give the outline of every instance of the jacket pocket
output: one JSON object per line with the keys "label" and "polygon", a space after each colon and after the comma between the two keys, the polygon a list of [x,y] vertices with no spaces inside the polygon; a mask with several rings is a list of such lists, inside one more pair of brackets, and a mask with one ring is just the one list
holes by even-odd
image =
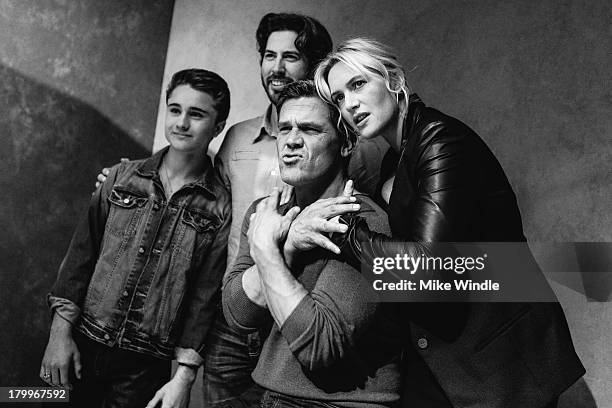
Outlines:
{"label": "jacket pocket", "polygon": [[200,234],[212,231],[216,231],[219,225],[219,222],[210,216],[203,212],[198,210],[192,209],[188,209],[183,212],[182,222],[193,228],[196,232]]}
{"label": "jacket pocket", "polygon": [[181,217],[181,223],[182,227],[174,238],[174,253],[178,252],[183,259],[179,262],[185,262],[184,268],[188,268],[188,264],[194,262],[198,262],[199,257],[205,252],[207,247],[211,244],[221,223],[217,218],[210,214],[200,210],[186,208]]}
{"label": "jacket pocket", "polygon": [[140,194],[134,193],[127,190],[123,190],[116,188],[111,191],[111,195],[109,197],[109,201],[113,204],[123,208],[128,208],[141,207],[145,205],[147,201],[147,197]]}
{"label": "jacket pocket", "polygon": [[108,198],[110,205],[109,215],[106,226],[106,230],[116,236],[131,236],[135,233],[140,216],[143,212],[148,201],[148,197],[130,191],[117,188],[113,188]]}
{"label": "jacket pocket", "polygon": [[250,150],[236,150],[232,156],[232,160],[236,161],[245,160],[259,160],[261,155],[261,152],[257,150],[258,151]]}

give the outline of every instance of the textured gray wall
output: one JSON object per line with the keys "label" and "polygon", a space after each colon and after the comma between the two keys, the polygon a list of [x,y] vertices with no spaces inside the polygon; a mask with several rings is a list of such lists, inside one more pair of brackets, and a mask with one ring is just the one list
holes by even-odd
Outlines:
{"label": "textured gray wall", "polygon": [[[410,83],[427,103],[461,119],[475,129],[491,147],[504,167],[518,196],[527,236],[532,241],[612,241],[612,69],[612,4],[608,1],[551,0],[533,1],[444,0],[432,1],[400,0],[264,0],[256,2],[233,0],[214,1],[176,0],[164,79],[165,84],[173,72],[186,67],[199,66],[217,71],[228,80],[232,94],[232,110],[228,124],[261,114],[268,103],[260,84],[254,34],[259,20],[266,12],[294,11],[314,16],[327,26],[336,42],[355,36],[370,36],[393,46],[407,70]],[[612,391],[608,385],[612,372],[612,304],[588,301],[582,294],[555,283],[555,289],[566,311],[577,349],[588,371],[585,378],[600,407],[612,406]],[[594,402],[585,383],[581,382],[564,396],[563,406],[593,407]],[[154,149],[164,145],[159,116]]]}
{"label": "textured gray wall", "polygon": [[2,146],[0,150],[0,183],[4,195],[0,203],[0,346],[0,386],[39,385],[38,372],[48,333],[49,320],[44,297],[52,284],[78,218],[85,210],[97,173],[102,166],[114,163],[120,156],[143,157],[149,154],[153,139],[158,99],[168,41],[173,0],[102,1],[90,0],[21,0],[17,1],[0,1],[0,123]]}

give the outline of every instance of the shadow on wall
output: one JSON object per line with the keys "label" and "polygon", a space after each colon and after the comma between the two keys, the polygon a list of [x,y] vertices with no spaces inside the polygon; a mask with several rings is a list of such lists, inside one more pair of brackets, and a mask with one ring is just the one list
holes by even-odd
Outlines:
{"label": "shadow on wall", "polygon": [[38,374],[41,360],[48,337],[49,317],[44,297],[52,285],[78,219],[85,212],[89,197],[94,188],[95,177],[101,168],[117,162],[120,157],[140,158],[150,155],[150,151],[133,141],[131,137],[94,108],[65,94],[36,82],[5,66],[0,66],[0,129],[3,143],[0,152],[0,183],[3,195],[0,205],[0,296],[2,308],[0,321],[0,386],[42,386]]}

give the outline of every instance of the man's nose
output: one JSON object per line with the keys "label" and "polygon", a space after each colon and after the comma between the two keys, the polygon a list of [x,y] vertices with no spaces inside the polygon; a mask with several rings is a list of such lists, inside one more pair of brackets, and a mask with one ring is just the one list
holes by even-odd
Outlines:
{"label": "man's nose", "polygon": [[285,71],[285,66],[284,61],[282,57],[277,57],[274,62],[273,68],[272,68],[274,73],[284,73]]}
{"label": "man's nose", "polygon": [[300,131],[298,130],[292,130],[288,135],[285,141],[286,146],[292,149],[294,149],[302,147],[304,142]]}
{"label": "man's nose", "polygon": [[176,125],[177,128],[181,130],[187,130],[189,127],[189,120],[186,114],[182,114],[177,120]]}

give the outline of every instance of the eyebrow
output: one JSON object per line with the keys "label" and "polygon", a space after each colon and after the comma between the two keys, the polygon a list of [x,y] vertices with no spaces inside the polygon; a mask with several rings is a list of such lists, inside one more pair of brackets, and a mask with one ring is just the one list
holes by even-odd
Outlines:
{"label": "eyebrow", "polygon": [[[190,111],[195,111],[200,112],[206,114],[210,113],[209,112],[203,109],[196,107],[191,106],[186,109]],[[166,106],[171,107],[177,107],[182,108],[182,106],[178,103],[170,103]]]}
{"label": "eyebrow", "polygon": [[[302,58],[303,54],[300,51],[296,50],[291,50],[287,51],[282,51],[280,52],[282,56],[286,57],[287,56],[295,56],[301,58]],[[269,54],[278,55],[278,52],[273,50],[267,49],[264,51],[264,55]]]}
{"label": "eyebrow", "polygon": [[[298,129],[309,128],[314,128],[318,130],[324,130],[324,125],[316,122],[308,121],[298,121],[297,124]],[[278,128],[289,126],[293,127],[292,121],[282,121],[278,123]]]}

